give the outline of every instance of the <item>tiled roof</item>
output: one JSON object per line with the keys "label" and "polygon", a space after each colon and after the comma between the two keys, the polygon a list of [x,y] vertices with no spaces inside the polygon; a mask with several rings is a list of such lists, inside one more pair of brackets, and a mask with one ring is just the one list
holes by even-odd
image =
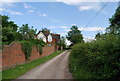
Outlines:
{"label": "tiled roof", "polygon": [[[46,33],[42,33],[47,37],[50,33],[54,39],[59,40],[60,40],[60,34],[55,34],[47,32],[44,32]],[[41,32],[43,31],[39,31],[37,34],[37,35]]]}
{"label": "tiled roof", "polygon": [[52,34],[52,37],[55,39],[59,40],[60,38],[60,34]]}

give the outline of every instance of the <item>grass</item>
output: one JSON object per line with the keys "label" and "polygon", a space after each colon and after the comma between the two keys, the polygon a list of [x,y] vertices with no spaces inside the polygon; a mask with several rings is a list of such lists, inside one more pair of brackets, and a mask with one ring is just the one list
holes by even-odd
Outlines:
{"label": "grass", "polygon": [[15,79],[20,76],[24,74],[25,72],[29,71],[37,66],[42,64],[56,56],[63,52],[64,51],[58,51],[50,55],[36,60],[29,63],[23,64],[10,69],[4,70],[2,72],[2,79]]}

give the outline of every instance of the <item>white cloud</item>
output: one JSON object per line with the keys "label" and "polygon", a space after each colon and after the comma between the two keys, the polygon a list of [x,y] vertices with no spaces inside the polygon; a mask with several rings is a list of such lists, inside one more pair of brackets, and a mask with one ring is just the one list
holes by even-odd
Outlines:
{"label": "white cloud", "polygon": [[55,22],[63,22],[61,20],[53,19],[50,21]]}
{"label": "white cloud", "polygon": [[[57,2],[55,1],[59,2],[57,1],[62,2],[60,1],[65,2],[73,3],[73,1],[75,5],[75,2],[106,2],[108,0],[2,0],[5,2]],[[118,2],[120,0],[110,0],[110,2]]]}
{"label": "white cloud", "polygon": [[5,7],[3,6],[7,7],[6,6],[10,7],[14,7],[14,5],[15,7],[14,2],[21,2],[21,0],[4,0],[0,1],[0,6]]}
{"label": "white cloud", "polygon": [[92,36],[83,36],[83,40],[86,42],[91,42],[89,41],[95,40],[95,36],[90,37]]}
{"label": "white cloud", "polygon": [[46,14],[39,14],[39,16],[44,16],[44,17],[48,15]]}
{"label": "white cloud", "polygon": [[68,32],[69,31],[71,30],[69,29],[63,29]]}
{"label": "white cloud", "polygon": [[68,34],[66,33],[60,33],[61,36],[66,36]]}
{"label": "white cloud", "polygon": [[[88,28],[84,27],[79,27],[78,29],[81,31],[100,31],[104,32],[106,28],[100,27],[86,27]],[[65,28],[64,30],[68,32],[69,30],[70,32],[70,29],[66,29],[69,27]]]}
{"label": "white cloud", "polygon": [[105,28],[99,27],[90,27],[84,28],[86,27],[83,27],[79,28],[79,30],[84,31],[105,31]]}
{"label": "white cloud", "polygon": [[29,10],[28,13],[34,13],[34,10]]}
{"label": "white cloud", "polygon": [[55,26],[51,26],[47,27],[53,29],[54,28],[58,28]]}
{"label": "white cloud", "polygon": [[76,24],[71,24],[71,26],[76,26]]}
{"label": "white cloud", "polygon": [[66,30],[67,30],[68,27],[66,26],[48,26],[48,28],[62,28]]}
{"label": "white cloud", "polygon": [[4,0],[1,2],[18,2],[22,0],[20,0]]}
{"label": "white cloud", "polygon": [[[90,10],[99,11],[100,10],[102,6],[99,4],[102,2],[106,2],[109,0],[55,0],[58,2],[62,2],[68,5],[72,5],[77,6],[80,11],[86,11]],[[107,12],[103,10],[102,9],[102,14],[108,15],[107,14],[109,13]],[[111,0],[108,2],[119,2],[119,0]]]}
{"label": "white cloud", "polygon": [[24,6],[24,8],[32,8],[32,6],[25,3],[23,4]]}
{"label": "white cloud", "polygon": [[[89,10],[99,10],[101,8],[100,4],[100,0],[97,0],[97,3],[95,3],[95,0],[90,0],[92,1],[88,0],[58,0],[56,1],[62,2],[69,5],[73,5],[77,6],[80,11]],[[85,2],[86,2],[86,3],[85,4]]]}
{"label": "white cloud", "polygon": [[6,10],[7,9],[1,8],[0,9],[1,12]]}
{"label": "white cloud", "polygon": [[13,15],[24,15],[20,12],[10,10],[5,11]]}
{"label": "white cloud", "polygon": [[69,27],[65,26],[62,26],[59,28],[64,28],[65,29]]}
{"label": "white cloud", "polygon": [[89,10],[93,10],[97,11],[101,9],[101,6],[99,2],[95,3],[96,2],[92,3],[88,2],[89,3],[82,3],[79,5],[79,9],[80,11]]}
{"label": "white cloud", "polygon": [[89,6],[80,6],[80,8],[78,8],[82,11],[85,10],[89,10],[93,8]]}
{"label": "white cloud", "polygon": [[12,2],[0,2],[0,7],[7,7],[5,6],[10,7],[14,7],[14,3]]}
{"label": "white cloud", "polygon": [[17,15],[24,15],[22,13],[14,11],[13,11],[9,13],[12,13],[10,14]]}
{"label": "white cloud", "polygon": [[[107,2],[109,0],[57,0],[55,1],[62,2],[63,2],[67,4],[72,4],[76,5],[80,3],[81,2]],[[110,0],[110,2],[118,2],[120,0]]]}

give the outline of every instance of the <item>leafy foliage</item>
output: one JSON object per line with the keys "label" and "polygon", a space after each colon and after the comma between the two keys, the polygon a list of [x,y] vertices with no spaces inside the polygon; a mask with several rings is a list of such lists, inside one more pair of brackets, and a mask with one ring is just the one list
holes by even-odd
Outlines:
{"label": "leafy foliage", "polygon": [[27,41],[21,41],[22,45],[22,49],[25,54],[26,60],[29,60],[30,54],[31,56],[32,48],[33,44],[31,42]]}
{"label": "leafy foliage", "polygon": [[83,37],[81,33],[81,31],[79,31],[77,26],[73,26],[69,29],[71,29],[71,31],[69,31],[67,37],[65,37],[73,43],[71,44],[76,44],[80,42],[83,42]]}
{"label": "leafy foliage", "polygon": [[[72,49],[72,50],[70,58],[71,59],[74,61],[70,61],[70,66],[72,71],[75,72],[79,72],[79,69],[82,68],[87,68],[83,70],[87,70],[85,72],[92,74],[89,76],[90,78],[99,79],[104,79],[115,78],[113,79],[120,77],[120,73],[119,75],[120,69],[120,53],[119,55],[120,51],[120,38],[119,40],[116,36],[112,35],[110,35],[108,36],[104,39],[100,39],[96,41],[88,42],[90,43],[82,43],[75,45]],[[73,75],[78,78],[83,78],[78,75]]]}
{"label": "leafy foliage", "polygon": [[43,51],[42,50],[42,46],[39,45],[38,47],[39,49],[39,54],[41,55]]}
{"label": "leafy foliage", "polygon": [[9,17],[8,16],[4,16],[0,15],[0,16],[2,19],[2,41],[7,44],[8,44],[15,40],[15,35],[17,31],[18,25],[17,27],[17,23],[16,25],[13,21],[9,21]]}
{"label": "leafy foliage", "polygon": [[42,48],[45,44],[46,43],[41,40],[37,39],[34,39],[31,41],[35,44],[38,49],[40,56],[42,53]]}
{"label": "leafy foliage", "polygon": [[46,46],[45,42],[41,41],[43,40],[36,39],[32,39],[31,42],[35,44],[33,45],[36,45],[37,49],[38,47],[39,54],[42,54],[42,48],[45,44]]}
{"label": "leafy foliage", "polygon": [[31,28],[27,25],[29,24],[24,24],[20,27],[19,32],[20,33],[22,38],[20,39],[29,41],[35,38],[36,29],[34,30],[32,26]]}
{"label": "leafy foliage", "polygon": [[41,32],[42,30],[43,33],[47,33],[45,32],[50,33],[50,30],[46,28],[42,28]]}
{"label": "leafy foliage", "polygon": [[60,39],[60,43],[59,43],[56,45],[63,46],[63,49],[67,48],[66,47],[66,40],[65,42],[66,38],[62,36]]}
{"label": "leafy foliage", "polygon": [[36,29],[33,29],[33,27],[30,28],[28,25],[29,24],[23,24],[19,29],[18,31],[18,28],[17,23],[16,25],[13,21],[9,21],[9,17],[8,16],[4,16],[0,15],[1,18],[2,16],[2,42],[4,42],[4,44],[9,44],[13,41],[24,41],[22,40],[30,41],[30,40],[35,38]]}
{"label": "leafy foliage", "polygon": [[120,6],[119,6],[116,11],[114,15],[109,19],[110,23],[110,26],[106,29],[109,33],[116,34],[120,34]]}
{"label": "leafy foliage", "polygon": [[41,45],[42,47],[47,44],[43,41],[39,39],[31,39],[30,41],[36,45]]}
{"label": "leafy foliage", "polygon": [[98,81],[98,79],[100,80],[111,81],[115,80],[116,81],[120,81],[120,7],[118,7],[114,15],[109,19],[110,23],[110,26],[105,30],[107,30],[105,34],[98,33],[95,38],[97,39],[95,40],[90,42],[84,43],[80,43],[73,46],[70,57],[70,65],[69,63],[70,70],[73,74],[74,77],[78,79],[88,79],[92,81]]}

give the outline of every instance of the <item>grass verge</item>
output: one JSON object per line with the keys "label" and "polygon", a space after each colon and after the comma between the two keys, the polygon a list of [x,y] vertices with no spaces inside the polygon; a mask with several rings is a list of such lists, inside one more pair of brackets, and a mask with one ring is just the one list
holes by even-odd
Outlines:
{"label": "grass verge", "polygon": [[26,72],[29,71],[37,66],[42,64],[51,59],[63,52],[64,51],[58,51],[48,56],[44,57],[41,58],[36,60],[29,63],[23,64],[10,69],[4,70],[2,72],[2,77],[3,81],[5,79],[15,79],[21,75],[22,75]]}

